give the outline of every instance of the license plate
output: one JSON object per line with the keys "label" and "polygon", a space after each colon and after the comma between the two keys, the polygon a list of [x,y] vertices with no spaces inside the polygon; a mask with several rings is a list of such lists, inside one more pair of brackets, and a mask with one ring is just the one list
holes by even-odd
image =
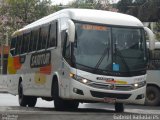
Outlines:
{"label": "license plate", "polygon": [[116,98],[109,98],[105,97],[104,100],[104,102],[109,103],[115,103],[116,102]]}

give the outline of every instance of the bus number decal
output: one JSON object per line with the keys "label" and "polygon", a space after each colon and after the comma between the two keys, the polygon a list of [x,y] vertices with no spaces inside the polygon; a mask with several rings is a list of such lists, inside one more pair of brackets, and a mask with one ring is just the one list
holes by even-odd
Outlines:
{"label": "bus number decal", "polygon": [[31,55],[30,64],[31,68],[43,67],[49,65],[51,62],[51,52],[49,51],[43,51],[45,52],[35,53]]}

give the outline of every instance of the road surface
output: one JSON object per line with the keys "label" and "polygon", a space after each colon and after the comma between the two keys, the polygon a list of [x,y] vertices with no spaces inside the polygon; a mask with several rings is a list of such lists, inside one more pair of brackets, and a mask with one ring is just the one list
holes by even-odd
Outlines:
{"label": "road surface", "polygon": [[80,104],[79,108],[77,111],[63,112],[59,112],[54,110],[54,107],[53,102],[48,102],[43,100],[39,98],[38,100],[35,108],[23,107],[19,107],[18,102],[18,98],[19,97],[8,94],[0,94],[0,120],[118,120],[122,119],[123,120],[159,120],[160,118],[160,106],[154,107],[147,106],[133,105],[125,105],[125,112],[121,113],[116,113],[114,110],[114,106],[110,104],[95,103],[93,104]]}

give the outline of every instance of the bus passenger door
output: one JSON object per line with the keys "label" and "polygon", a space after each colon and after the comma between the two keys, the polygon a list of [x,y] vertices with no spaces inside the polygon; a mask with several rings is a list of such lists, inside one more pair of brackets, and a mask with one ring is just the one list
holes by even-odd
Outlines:
{"label": "bus passenger door", "polygon": [[69,87],[70,83],[70,80],[69,82],[70,78],[69,75],[70,71],[71,55],[71,44],[68,40],[68,39],[67,35],[66,30],[64,30],[61,32],[62,48],[62,61],[61,76],[62,77],[61,81],[63,88],[64,92],[60,92],[64,94],[63,95],[67,98],[69,97],[69,92],[70,94],[69,90],[70,86]]}

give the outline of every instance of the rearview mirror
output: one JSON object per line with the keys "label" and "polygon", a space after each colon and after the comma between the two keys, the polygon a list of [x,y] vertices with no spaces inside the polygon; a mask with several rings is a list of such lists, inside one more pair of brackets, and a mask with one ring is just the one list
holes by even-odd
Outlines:
{"label": "rearview mirror", "polygon": [[72,20],[68,20],[68,29],[67,34],[68,32],[68,38],[70,42],[74,42],[75,40],[75,25],[73,21]]}

